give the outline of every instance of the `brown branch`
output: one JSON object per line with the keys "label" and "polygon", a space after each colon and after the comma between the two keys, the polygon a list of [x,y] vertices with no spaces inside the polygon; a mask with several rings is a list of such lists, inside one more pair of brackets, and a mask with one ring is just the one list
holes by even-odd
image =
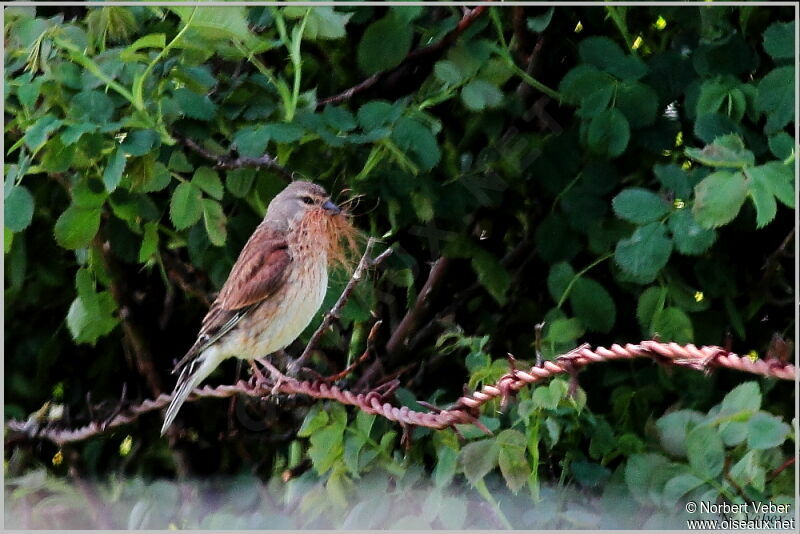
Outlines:
{"label": "brown branch", "polygon": [[[787,363],[743,357],[716,346],[679,345],[648,340],[639,344],[613,345],[609,348],[600,347],[592,351],[587,343],[556,359],[524,371],[514,370],[500,378],[495,384],[483,386],[481,390],[462,396],[450,409],[436,409],[426,412],[414,411],[405,406],[399,408],[385,401],[385,397],[396,387],[397,383],[387,384],[367,393],[356,394],[322,382],[301,381],[282,375],[270,365],[275,381],[264,380],[254,384],[239,380],[235,385],[209,386],[194,390],[187,401],[203,398],[226,398],[240,394],[256,397],[263,397],[277,393],[305,395],[317,399],[333,400],[402,424],[439,429],[447,428],[459,424],[474,424],[481,427],[477,419],[478,408],[496,398],[507,398],[517,391],[531,384],[556,375],[574,372],[589,364],[625,359],[650,358],[666,364],[704,371],[717,367],[724,367],[776,379],[795,380],[796,366]],[[94,421],[79,429],[40,428],[34,417],[27,422],[12,420],[7,423],[9,431],[25,433],[31,438],[46,439],[60,445],[90,438],[133,421],[143,414],[163,408],[171,401],[171,395],[163,394],[152,400],[147,400],[129,409],[104,425]]]}
{"label": "brown branch", "polygon": [[465,12],[455,28],[448,33],[439,41],[430,45],[411,51],[397,67],[376,73],[355,85],[335,95],[317,101],[317,110],[329,104],[338,104],[346,101],[386,80],[407,80],[402,74],[407,73],[411,64],[429,60],[432,68],[432,64],[441,52],[455,42],[459,36],[477,20],[486,10],[488,6],[482,5]]}
{"label": "brown branch", "polygon": [[173,134],[176,139],[199,155],[215,163],[215,167],[222,169],[232,169],[248,167],[266,168],[277,172],[287,179],[290,180],[294,179],[294,174],[276,162],[278,161],[268,153],[258,157],[250,157],[242,156],[234,157],[230,154],[222,155],[216,155],[190,138],[184,137],[179,135]]}

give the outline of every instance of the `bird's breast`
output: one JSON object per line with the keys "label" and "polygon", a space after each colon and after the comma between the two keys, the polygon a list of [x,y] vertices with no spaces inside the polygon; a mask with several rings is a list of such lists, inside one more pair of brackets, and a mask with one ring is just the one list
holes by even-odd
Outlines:
{"label": "bird's breast", "polygon": [[304,331],[318,311],[326,294],[328,282],[327,259],[323,253],[315,253],[297,254],[304,251],[298,251],[292,254],[293,259],[288,269],[285,281],[278,290],[249,313],[225,341],[225,353],[247,359],[262,357],[288,346]]}

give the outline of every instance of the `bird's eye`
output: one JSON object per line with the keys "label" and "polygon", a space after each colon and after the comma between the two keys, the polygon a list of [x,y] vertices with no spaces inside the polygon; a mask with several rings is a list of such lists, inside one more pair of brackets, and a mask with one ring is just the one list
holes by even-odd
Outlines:
{"label": "bird's eye", "polygon": [[302,202],[308,205],[310,205],[314,204],[314,200],[309,196],[302,196],[300,198]]}

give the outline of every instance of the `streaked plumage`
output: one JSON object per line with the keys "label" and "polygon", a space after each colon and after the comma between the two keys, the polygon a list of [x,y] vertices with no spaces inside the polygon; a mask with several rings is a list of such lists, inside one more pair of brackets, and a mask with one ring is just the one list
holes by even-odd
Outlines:
{"label": "streaked plumage", "polygon": [[246,243],[219,294],[204,319],[196,341],[177,365],[174,372],[180,372],[172,401],[167,410],[161,433],[165,433],[191,391],[225,359],[234,356],[249,360],[268,355],[287,346],[303,332],[319,309],[326,293],[328,281],[328,265],[333,256],[341,255],[340,241],[342,237],[352,240],[352,228],[321,186],[299,181],[290,184],[271,201],[264,219]]}

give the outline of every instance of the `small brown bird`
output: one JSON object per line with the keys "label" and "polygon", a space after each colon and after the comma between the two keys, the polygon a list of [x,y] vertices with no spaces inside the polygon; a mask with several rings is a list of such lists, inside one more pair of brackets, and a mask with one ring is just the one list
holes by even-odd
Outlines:
{"label": "small brown bird", "polygon": [[265,217],[244,246],[225,283],[204,319],[196,341],[172,372],[180,372],[171,403],[167,409],[161,433],[165,433],[191,391],[225,359],[234,356],[251,361],[283,349],[296,339],[308,325],[321,306],[328,286],[328,267],[333,263],[348,265],[349,252],[355,249],[356,231],[340,208],[332,202],[324,187],[308,182],[294,181],[270,201]]}

